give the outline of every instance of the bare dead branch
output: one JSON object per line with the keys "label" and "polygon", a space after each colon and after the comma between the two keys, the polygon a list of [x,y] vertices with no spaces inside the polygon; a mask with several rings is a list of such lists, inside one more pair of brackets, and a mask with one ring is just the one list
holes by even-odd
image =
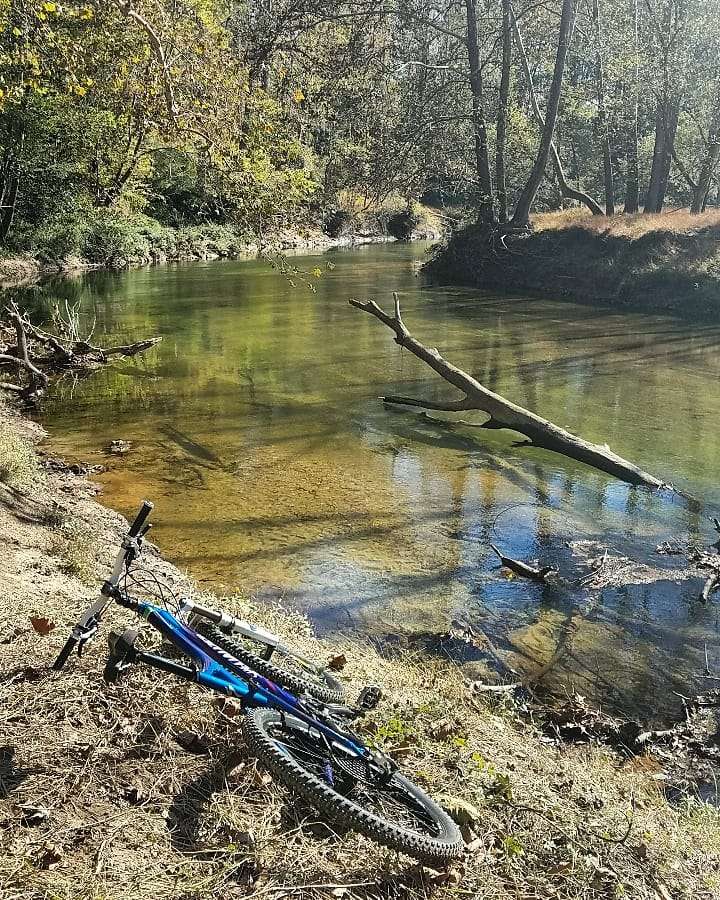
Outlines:
{"label": "bare dead branch", "polygon": [[504,555],[492,542],[490,546],[501,562],[501,565],[518,575],[529,579],[542,582],[546,582],[549,575],[557,571],[555,567],[551,566],[537,567],[529,565],[523,562]]}
{"label": "bare dead branch", "polygon": [[76,342],[73,346],[73,354],[76,356],[86,356],[92,354],[105,358],[121,355],[126,357],[133,356],[148,349],[162,341],[160,336],[138,341],[128,345],[123,345],[107,348],[96,347],[84,341]]}
{"label": "bare dead branch", "polygon": [[[462,400],[454,401],[448,411],[477,409],[486,413],[491,417],[482,427],[513,430],[527,437],[533,446],[552,450],[589,465],[631,484],[642,485],[656,489],[667,487],[662,481],[611,451],[608,446],[592,444],[488,389],[470,375],[443,358],[437,350],[426,346],[412,336],[402,320],[398,295],[394,293],[394,316],[387,315],[373,300],[363,301],[354,298],[349,300],[350,305],[377,318],[394,333],[396,343],[408,350],[461,392]],[[391,402],[415,406],[425,405],[423,401],[413,398],[391,397],[385,399]],[[434,405],[427,408],[449,408],[447,403],[440,406]]]}

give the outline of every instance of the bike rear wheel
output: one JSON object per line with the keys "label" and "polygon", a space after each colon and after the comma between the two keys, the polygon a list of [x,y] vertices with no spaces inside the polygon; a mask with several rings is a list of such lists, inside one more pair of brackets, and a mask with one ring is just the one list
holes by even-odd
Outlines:
{"label": "bike rear wheel", "polygon": [[326,670],[312,672],[293,656],[283,656],[281,665],[265,659],[260,655],[249,650],[246,644],[236,637],[228,635],[216,626],[201,620],[193,624],[198,633],[208,638],[214,643],[229,653],[249,668],[296,694],[307,693],[324,703],[341,703],[344,698],[344,686]]}
{"label": "bike rear wheel", "polygon": [[436,862],[446,862],[463,855],[464,845],[457,824],[419,788],[398,772],[389,773],[380,762],[360,756],[337,742],[328,741],[315,729],[297,718],[267,708],[257,708],[249,712],[243,723],[244,735],[251,749],[279,780],[308,801],[331,820],[350,828],[385,846],[405,853],[417,859]]}

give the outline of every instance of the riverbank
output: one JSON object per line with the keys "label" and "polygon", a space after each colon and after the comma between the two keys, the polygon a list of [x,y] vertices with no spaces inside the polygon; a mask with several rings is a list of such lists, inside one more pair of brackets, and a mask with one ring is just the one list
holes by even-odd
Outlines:
{"label": "riverbank", "polygon": [[[102,682],[105,645],[103,637],[58,677],[49,668],[76,616],[107,569],[124,523],[120,516],[100,505],[82,467],[68,468],[35,452],[42,430],[0,408],[0,537],[6,550],[0,559],[0,706],[3,718],[0,781],[0,893],[6,897],[205,898],[267,897],[344,898],[556,897],[713,898],[720,896],[720,812],[688,798],[670,804],[659,765],[651,756],[623,757],[591,743],[567,745],[545,733],[502,694],[476,694],[453,665],[410,650],[384,657],[369,645],[343,640],[316,641],[303,617],[279,606],[260,605],[246,597],[223,598],[222,604],[284,634],[312,656],[346,656],[343,674],[352,697],[366,682],[381,683],[387,695],[364,727],[463,822],[468,845],[467,858],[447,872],[428,871],[357,836],[333,834],[306,806],[293,801],[244,753],[234,712],[196,689],[150,672],[138,671],[117,687]],[[146,564],[181,592],[194,592],[194,586],[153,549]],[[106,629],[125,624],[128,614],[113,609]]]}
{"label": "riverbank", "polygon": [[97,213],[82,225],[75,223],[46,233],[41,232],[30,241],[27,251],[20,253],[0,250],[0,288],[32,283],[48,276],[100,269],[118,269],[195,260],[232,259],[264,253],[270,257],[288,251],[321,250],[403,240],[435,240],[441,237],[443,229],[441,219],[433,209],[417,204],[409,209],[393,201],[372,208],[359,210],[340,208],[320,220],[284,227],[270,226],[262,235],[226,225],[211,224],[181,227],[166,226],[146,216],[122,214],[107,210]]}
{"label": "riverbank", "polygon": [[683,211],[649,215],[594,217],[581,211],[535,216],[532,233],[489,238],[486,232],[474,225],[456,232],[425,269],[435,279],[511,294],[517,292],[588,302],[695,314],[716,313],[720,308],[720,214],[716,211],[693,217]]}

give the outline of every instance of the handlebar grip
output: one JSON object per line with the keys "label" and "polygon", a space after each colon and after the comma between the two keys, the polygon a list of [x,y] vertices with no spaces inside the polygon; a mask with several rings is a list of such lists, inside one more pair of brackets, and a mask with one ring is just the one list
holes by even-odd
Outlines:
{"label": "handlebar grip", "polygon": [[131,525],[128,533],[130,537],[134,538],[138,536],[143,525],[154,507],[152,502],[145,500],[142,505],[137,515]]}

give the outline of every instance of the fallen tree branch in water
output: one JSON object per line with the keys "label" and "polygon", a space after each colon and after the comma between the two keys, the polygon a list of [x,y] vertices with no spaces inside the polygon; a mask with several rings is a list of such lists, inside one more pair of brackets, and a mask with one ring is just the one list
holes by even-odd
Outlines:
{"label": "fallen tree branch in water", "polygon": [[505,556],[501,552],[492,542],[490,546],[498,557],[502,565],[522,577],[542,582],[546,582],[549,575],[553,573],[557,572],[557,568],[553,566],[535,567],[518,560]]}
{"label": "fallen tree branch in water", "polygon": [[606,445],[592,444],[508,400],[485,387],[473,377],[443,358],[437,349],[428,347],[413,337],[402,320],[398,295],[394,293],[394,315],[388,315],[373,300],[363,301],[353,298],[349,300],[350,305],[375,317],[395,333],[395,343],[408,350],[465,395],[459,400],[444,402],[392,395],[381,398],[383,402],[451,412],[479,410],[488,414],[489,418],[481,427],[488,429],[507,429],[515,431],[529,439],[527,445],[555,451],[565,456],[587,464],[630,484],[646,486],[657,490],[668,486],[664,482],[616,454]]}
{"label": "fallen tree branch in water", "polygon": [[17,370],[17,381],[0,381],[0,390],[11,392],[25,398],[36,397],[46,390],[51,376],[58,375],[67,370],[89,370],[105,364],[111,356],[133,356],[154,346],[163,339],[158,337],[137,341],[131,344],[104,348],[91,345],[88,339],[80,338],[75,328],[67,332],[65,338],[44,331],[31,323],[27,315],[22,313],[14,303],[10,303],[5,309],[0,311],[0,371],[7,369]]}
{"label": "fallen tree branch in water", "polygon": [[73,355],[78,356],[95,354],[102,358],[106,359],[113,356],[121,355],[127,357],[136,355],[154,346],[163,340],[161,336],[148,339],[140,340],[128,345],[123,345],[107,348],[95,347],[86,342],[82,341],[75,344],[73,348]]}
{"label": "fallen tree branch in water", "polygon": [[701,594],[701,600],[704,602],[709,602],[710,596],[720,588],[720,572],[713,572],[707,579],[703,587]]}

